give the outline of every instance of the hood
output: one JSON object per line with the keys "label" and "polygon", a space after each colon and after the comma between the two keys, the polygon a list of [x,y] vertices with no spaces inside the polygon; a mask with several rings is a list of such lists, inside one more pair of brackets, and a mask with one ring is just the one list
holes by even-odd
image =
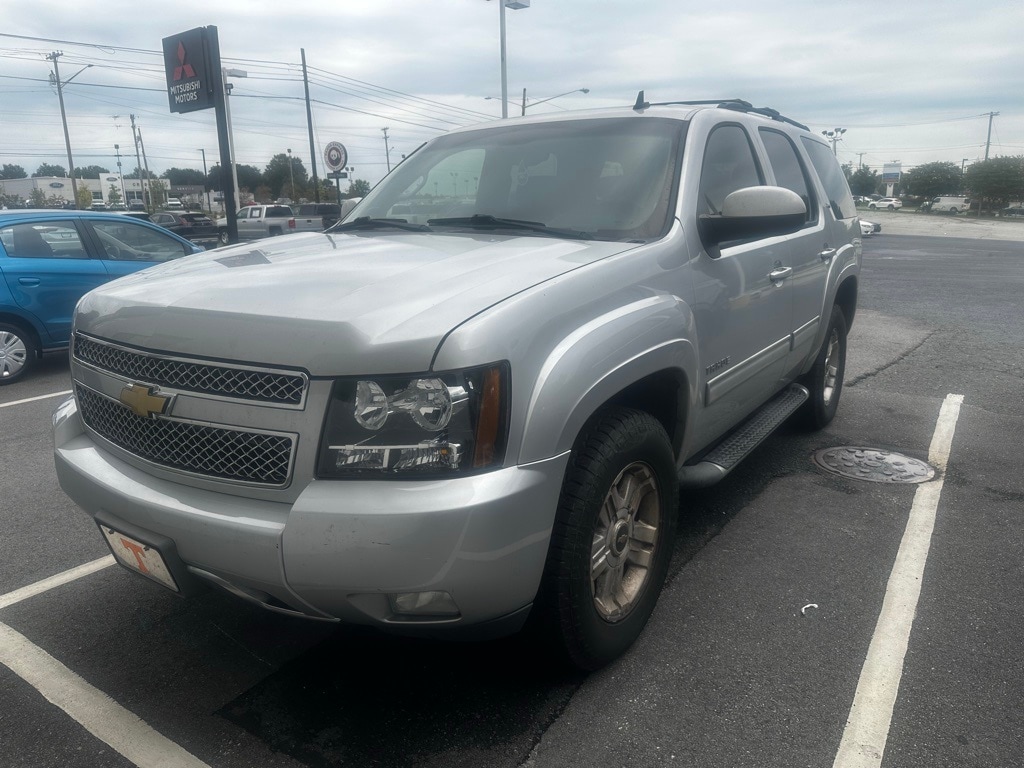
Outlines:
{"label": "hood", "polygon": [[382,374],[427,371],[441,339],[460,323],[515,294],[584,265],[637,246],[633,243],[576,241],[550,238],[467,234],[376,233],[296,234],[207,252],[149,268],[102,286],[83,297],[76,312],[76,329],[113,341],[164,352],[303,369],[314,375]]}

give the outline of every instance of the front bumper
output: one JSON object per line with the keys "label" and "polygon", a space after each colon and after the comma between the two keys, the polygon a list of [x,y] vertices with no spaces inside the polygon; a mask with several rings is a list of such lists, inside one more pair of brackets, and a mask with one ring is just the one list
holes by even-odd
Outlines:
{"label": "front bumper", "polygon": [[[274,610],[410,632],[450,633],[514,616],[509,632],[519,627],[538,589],[568,454],[532,464],[451,480],[312,481],[291,504],[246,498],[156,478],[100,449],[85,430],[73,399],[67,400],[54,413],[55,466],[62,489],[87,513],[125,521],[135,529],[170,539],[188,572]],[[394,615],[388,597],[391,593],[446,591],[458,606],[458,617],[411,617]]]}

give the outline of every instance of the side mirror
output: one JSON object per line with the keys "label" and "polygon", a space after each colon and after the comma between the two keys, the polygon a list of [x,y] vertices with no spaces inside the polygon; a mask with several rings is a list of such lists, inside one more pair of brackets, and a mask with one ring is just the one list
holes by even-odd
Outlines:
{"label": "side mirror", "polygon": [[758,239],[797,232],[807,220],[807,209],[805,201],[792,190],[770,186],[755,186],[734,191],[725,198],[721,214],[703,214],[698,217],[698,228],[705,246],[710,248],[729,241]]}

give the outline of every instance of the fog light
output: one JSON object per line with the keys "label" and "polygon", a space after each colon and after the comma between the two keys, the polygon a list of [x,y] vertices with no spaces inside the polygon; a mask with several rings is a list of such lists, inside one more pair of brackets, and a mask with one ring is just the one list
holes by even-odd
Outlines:
{"label": "fog light", "polygon": [[391,609],[396,614],[411,616],[436,616],[451,617],[458,616],[460,612],[449,593],[442,591],[430,591],[426,592],[394,593],[388,595]]}

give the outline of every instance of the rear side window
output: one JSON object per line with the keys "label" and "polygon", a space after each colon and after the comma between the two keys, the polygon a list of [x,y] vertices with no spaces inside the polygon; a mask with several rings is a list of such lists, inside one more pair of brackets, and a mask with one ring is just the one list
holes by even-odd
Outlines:
{"label": "rear side window", "polygon": [[268,217],[291,217],[293,213],[291,208],[286,206],[267,206],[265,214]]}
{"label": "rear side window", "polygon": [[734,191],[748,187],[763,185],[764,181],[749,139],[743,128],[734,124],[726,124],[715,128],[710,134],[706,145],[700,183],[700,198],[698,214],[720,214],[725,197]]}
{"label": "rear side window", "polygon": [[804,137],[803,142],[813,166],[821,181],[829,200],[830,207],[837,219],[850,218],[857,215],[857,210],[844,175],[835,156],[826,146]]}
{"label": "rear side window", "polygon": [[814,223],[817,219],[817,207],[805,167],[798,155],[796,148],[787,136],[777,131],[761,128],[760,134],[766,148],[769,160],[777,185],[793,191],[803,199],[807,209],[807,223]]}

